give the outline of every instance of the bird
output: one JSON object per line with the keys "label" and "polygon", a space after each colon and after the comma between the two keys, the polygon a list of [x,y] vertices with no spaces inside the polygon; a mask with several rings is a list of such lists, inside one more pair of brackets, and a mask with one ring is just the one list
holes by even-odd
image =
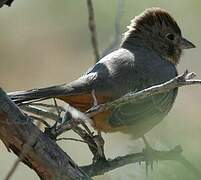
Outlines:
{"label": "bird", "polygon": [[[132,19],[127,31],[124,33],[120,47],[116,50],[107,55],[101,59],[83,75],[77,79],[69,83],[43,88],[39,88],[26,91],[19,91],[8,93],[9,97],[18,105],[28,102],[51,98],[59,99],[84,112],[91,108],[94,102],[93,92],[99,105],[117,99],[130,92],[137,92],[146,88],[163,83],[177,76],[177,65],[179,64],[183,50],[186,49],[195,48],[194,44],[183,37],[182,33],[179,26],[173,17],[165,10],[157,7],[153,7],[145,10],[139,15]],[[176,88],[164,93],[146,98],[137,102],[127,103],[112,109],[95,114],[92,118],[92,126],[98,131],[107,133],[120,132],[132,134],[133,139],[142,137],[155,126],[164,119],[171,109],[177,96],[178,88]]]}

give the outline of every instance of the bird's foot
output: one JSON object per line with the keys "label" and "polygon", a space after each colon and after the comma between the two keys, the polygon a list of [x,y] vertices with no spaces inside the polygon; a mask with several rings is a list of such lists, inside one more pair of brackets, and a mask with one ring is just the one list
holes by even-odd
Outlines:
{"label": "bird's foot", "polygon": [[154,155],[156,151],[156,150],[153,149],[149,144],[144,136],[142,137],[145,145],[145,149],[144,147],[143,152],[145,160],[146,170],[146,175],[148,176],[149,168],[149,166],[152,171],[153,169],[154,161],[155,161],[157,162],[154,157]]}
{"label": "bird's foot", "polygon": [[53,126],[45,128],[45,129],[44,133],[50,138],[54,140],[56,140],[57,136],[56,134],[56,130],[58,122],[55,122]]}

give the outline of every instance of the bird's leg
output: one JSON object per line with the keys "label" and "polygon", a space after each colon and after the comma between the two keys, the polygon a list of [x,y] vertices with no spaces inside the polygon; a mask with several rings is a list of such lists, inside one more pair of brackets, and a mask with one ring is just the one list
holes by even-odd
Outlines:
{"label": "bird's leg", "polygon": [[91,93],[93,100],[93,106],[97,106],[98,104],[98,102],[95,94],[95,90],[93,89]]}
{"label": "bird's leg", "polygon": [[[97,147],[97,155],[94,156],[93,161],[95,163],[102,162],[100,161],[105,161],[106,159],[104,152],[104,145],[105,143],[100,131],[98,131],[98,134],[94,136],[93,137],[95,143]],[[91,93],[93,100],[93,106],[97,106],[98,105],[98,101],[95,94],[95,90],[93,89],[91,92]]]}
{"label": "bird's leg", "polygon": [[148,175],[148,169],[150,165],[151,169],[152,170],[153,170],[153,166],[154,160],[153,155],[155,151],[149,144],[144,135],[142,138],[145,145],[145,149],[144,147],[143,151],[145,159],[146,171],[146,175]]}

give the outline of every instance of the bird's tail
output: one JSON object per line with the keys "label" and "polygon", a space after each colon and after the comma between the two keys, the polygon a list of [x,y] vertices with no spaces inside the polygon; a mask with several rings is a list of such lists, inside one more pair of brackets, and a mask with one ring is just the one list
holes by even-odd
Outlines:
{"label": "bird's tail", "polygon": [[67,88],[69,87],[64,85],[60,85],[58,86],[53,86],[45,88],[35,89],[30,90],[26,91],[19,91],[8,93],[8,95],[16,104],[20,105],[36,101],[42,100],[59,96],[64,95],[70,93],[70,89],[72,88]]}

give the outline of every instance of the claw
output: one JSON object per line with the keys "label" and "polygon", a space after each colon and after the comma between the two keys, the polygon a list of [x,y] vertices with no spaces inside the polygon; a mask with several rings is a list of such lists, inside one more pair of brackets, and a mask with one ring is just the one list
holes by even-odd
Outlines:
{"label": "claw", "polygon": [[145,159],[146,172],[146,176],[148,176],[149,168],[150,165],[150,169],[153,171],[154,160],[153,156],[153,152],[155,151],[148,143],[144,136],[142,138],[145,144],[145,148],[143,150],[144,155]]}

